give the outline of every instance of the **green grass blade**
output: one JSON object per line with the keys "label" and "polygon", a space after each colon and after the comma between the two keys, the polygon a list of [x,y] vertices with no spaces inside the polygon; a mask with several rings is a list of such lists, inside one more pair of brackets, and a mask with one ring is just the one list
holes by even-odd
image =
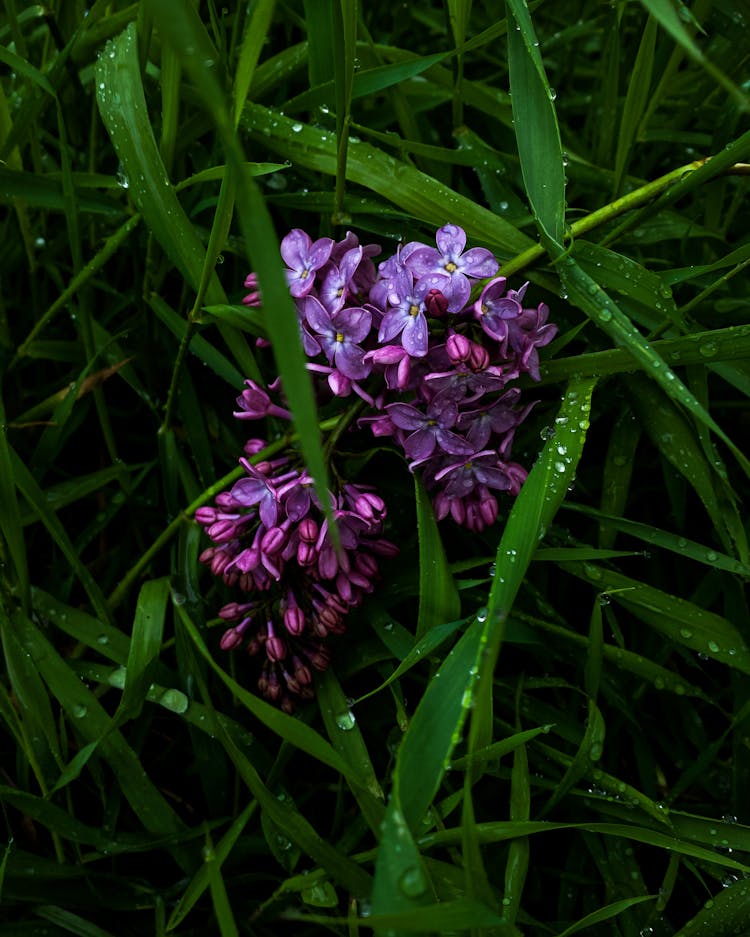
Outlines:
{"label": "green grass blade", "polygon": [[[129,192],[154,236],[186,281],[197,291],[204,262],[205,251],[169,180],[156,143],[148,113],[141,79],[135,23],[131,23],[107,48],[98,61],[95,77],[99,110],[128,180]],[[208,302],[226,302],[226,297],[217,280],[213,277],[207,296]]]}
{"label": "green grass blade", "polygon": [[557,936],[560,937],[567,937],[607,920],[610,920],[630,908],[648,901],[655,901],[657,896],[647,895],[623,899],[613,902],[587,915],[568,927]]}
{"label": "green grass blade", "polygon": [[421,638],[432,628],[456,620],[460,614],[460,599],[448,564],[430,499],[420,479],[415,474],[414,478],[419,544],[419,606],[416,633],[417,640]]}
{"label": "green grass blade", "polygon": [[17,483],[14,471],[15,454],[7,442],[8,427],[2,395],[0,395],[0,530],[7,546],[8,555],[15,569],[15,582],[21,602],[26,609],[30,606],[30,583],[27,557],[20,512],[16,492]]}
{"label": "green grass blade", "polygon": [[573,259],[557,252],[558,267],[564,287],[572,303],[585,312],[615,343],[627,349],[632,356],[672,399],[684,407],[700,421],[719,436],[731,450],[746,473],[750,476],[750,462],[718,425],[687,387],[667,365],[651,344],[644,339],[629,320],[593,279],[589,277]]}
{"label": "green grass blade", "polygon": [[615,168],[613,186],[613,197],[620,197],[625,174],[640,122],[647,107],[653,69],[657,28],[656,19],[649,17],[642,35],[638,51],[631,73],[621,119],[615,157]]}
{"label": "green grass blade", "polygon": [[508,30],[508,58],[510,89],[512,97],[514,126],[524,184],[536,222],[543,236],[557,244],[562,244],[565,224],[565,174],[559,128],[554,106],[554,95],[547,80],[536,35],[525,0],[508,0],[508,7],[516,26]]}
{"label": "green grass blade", "polygon": [[[367,143],[350,141],[348,150],[347,179],[381,194],[398,207],[408,212],[416,219],[435,226],[444,225],[447,217],[459,219],[469,238],[486,244],[504,256],[514,255],[532,246],[534,241],[506,221],[476,203],[402,161],[393,158]],[[337,166],[335,136],[286,117],[256,104],[247,105],[243,117],[243,125],[254,138],[294,164],[335,176]]]}
{"label": "green grass blade", "polygon": [[141,711],[159,658],[164,628],[169,582],[166,578],[146,582],[141,588],[137,601],[127,664],[125,684],[118,708],[113,718],[114,722],[119,725],[126,721],[137,717]]}

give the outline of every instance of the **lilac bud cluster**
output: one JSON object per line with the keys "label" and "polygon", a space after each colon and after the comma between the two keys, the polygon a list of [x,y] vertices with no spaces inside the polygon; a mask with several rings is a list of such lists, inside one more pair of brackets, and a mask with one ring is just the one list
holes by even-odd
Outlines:
{"label": "lilac bud cluster", "polygon": [[[361,245],[351,231],[340,243],[324,237],[314,241],[301,229],[293,229],[280,243],[290,290],[298,311],[302,343],[312,371],[324,375],[334,396],[360,395],[375,411],[359,420],[377,436],[391,436],[404,452],[412,470],[418,469],[431,493],[438,520],[449,516],[476,533],[494,522],[498,515],[497,491],[517,494],[527,475],[525,468],[509,459],[514,433],[534,405],[520,403],[520,389],[506,386],[524,373],[539,380],[538,349],[553,340],[558,327],[548,322],[548,306],[525,307],[526,283],[518,290],[508,290],[495,256],[485,248],[466,249],[466,234],[459,226],[448,224],[436,231],[436,247],[411,241],[375,268],[372,258],[381,252],[377,245]],[[256,274],[250,274],[245,285],[252,290],[243,300],[249,306],[262,304]]]}
{"label": "lilac bud cluster", "polygon": [[[311,476],[295,467],[287,457],[252,464],[246,457],[239,459],[246,473],[230,490],[217,495],[214,507],[200,507],[194,515],[213,542],[199,557],[228,586],[238,588],[249,600],[228,602],[218,613],[230,626],[221,637],[221,649],[232,650],[244,645],[249,654],[264,657],[258,684],[261,694],[291,713],[295,699],[312,699],[313,670],[325,671],[330,659],[325,637],[344,632],[346,615],[373,589],[378,576],[378,557],[397,555],[397,548],[381,536],[387,509],[381,497],[362,485],[346,484],[339,495],[331,498],[332,511],[339,533],[340,549],[336,549],[329,532],[329,524],[315,496]],[[238,401],[240,418],[246,419],[275,412],[265,392],[250,381]],[[246,455],[254,455],[265,446],[263,440],[252,439],[245,446]]]}

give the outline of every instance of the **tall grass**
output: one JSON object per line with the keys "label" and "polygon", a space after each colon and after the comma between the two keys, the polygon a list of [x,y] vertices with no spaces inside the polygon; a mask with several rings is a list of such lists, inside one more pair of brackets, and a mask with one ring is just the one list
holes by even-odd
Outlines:
{"label": "tall grass", "polygon": [[[0,581],[2,772],[0,795],[8,831],[0,864],[0,935],[384,934],[713,936],[750,934],[750,617],[743,587],[750,574],[747,532],[750,324],[747,289],[750,137],[745,5],[527,3],[361,4],[320,0],[192,5],[182,0],[25,5],[6,0],[0,19],[0,290]],[[504,500],[498,523],[478,536],[436,520],[423,489],[387,444],[339,455],[352,480],[377,481],[390,507],[388,534],[402,549],[334,647],[334,665],[318,682],[316,699],[291,717],[258,697],[247,659],[220,651],[218,609],[228,597],[197,562],[205,541],[191,515],[233,480],[244,437],[231,413],[243,380],[281,377],[295,422],[265,453],[296,445],[323,492],[336,412],[318,412],[278,251],[279,240],[292,226],[339,239],[349,228],[393,254],[399,241],[427,240],[448,221],[500,258],[501,272],[548,304],[561,334],[542,354],[542,381],[522,384],[539,403],[518,433],[513,456],[531,470],[518,498]],[[248,271],[262,271],[265,312],[253,315],[239,303]]]}

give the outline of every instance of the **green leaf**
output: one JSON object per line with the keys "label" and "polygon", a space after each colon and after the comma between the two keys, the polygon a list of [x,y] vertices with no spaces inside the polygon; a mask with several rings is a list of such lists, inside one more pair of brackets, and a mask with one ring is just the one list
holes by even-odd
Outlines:
{"label": "green leaf", "polygon": [[122,696],[113,720],[118,725],[139,715],[152,681],[152,676],[159,659],[165,620],[167,598],[169,593],[169,581],[165,578],[144,583],[138,597],[127,663],[126,678]]}
{"label": "green leaf", "polygon": [[415,473],[414,477],[419,545],[419,606],[416,635],[419,640],[432,628],[457,619],[460,614],[460,599],[446,557],[430,499],[422,482]]}
{"label": "green leaf", "polygon": [[565,227],[565,175],[560,134],[554,106],[554,95],[548,83],[532,21],[525,0],[508,0],[507,6],[516,27],[508,29],[508,61],[510,88],[512,99],[514,126],[524,184],[532,211],[543,238],[561,246]]}

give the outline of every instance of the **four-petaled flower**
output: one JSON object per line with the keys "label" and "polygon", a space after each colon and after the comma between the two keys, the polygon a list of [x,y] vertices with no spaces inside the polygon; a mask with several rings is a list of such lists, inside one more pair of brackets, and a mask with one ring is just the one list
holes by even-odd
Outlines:
{"label": "four-petaled flower", "polygon": [[420,278],[415,284],[411,272],[404,270],[394,282],[393,289],[387,300],[395,307],[385,313],[379,329],[378,342],[388,342],[401,333],[402,345],[412,357],[425,357],[428,349],[428,329],[426,317],[425,297],[433,288],[443,292],[450,282],[448,277],[438,274],[430,274]]}
{"label": "four-petaled flower", "polygon": [[414,275],[420,278],[432,273],[448,275],[450,279],[448,285],[441,290],[448,300],[447,312],[452,313],[461,311],[469,299],[471,288],[468,277],[483,279],[494,276],[500,266],[490,251],[484,248],[473,248],[465,252],[466,235],[463,229],[456,225],[448,224],[437,230],[436,239],[438,249],[422,246],[408,255],[407,265]]}
{"label": "four-petaled flower", "polygon": [[303,313],[306,320],[318,337],[318,341],[329,362],[344,376],[354,381],[361,380],[368,376],[371,370],[371,364],[364,360],[364,351],[357,343],[365,339],[370,330],[372,314],[367,310],[360,308],[349,308],[330,314],[320,302],[313,297],[309,296],[303,300]]}
{"label": "four-petaled flower", "polygon": [[281,255],[288,267],[287,276],[291,295],[296,298],[307,295],[313,288],[315,280],[315,273],[328,262],[334,243],[331,238],[321,238],[313,242],[307,233],[299,229],[293,229],[282,241],[280,247]]}
{"label": "four-petaled flower", "polygon": [[403,448],[408,458],[412,460],[410,469],[430,458],[436,450],[453,455],[468,455],[476,450],[463,438],[450,430],[458,420],[458,407],[454,399],[444,394],[437,394],[428,405],[425,413],[411,405],[403,403],[390,403],[386,408],[393,424],[403,430],[411,431],[404,441]]}

